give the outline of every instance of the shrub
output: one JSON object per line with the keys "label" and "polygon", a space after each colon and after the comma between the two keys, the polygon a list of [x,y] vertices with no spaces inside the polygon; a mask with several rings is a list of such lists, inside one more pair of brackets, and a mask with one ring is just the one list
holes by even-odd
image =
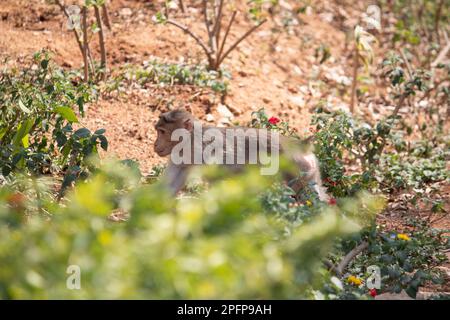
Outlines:
{"label": "shrub", "polygon": [[[310,221],[292,229],[289,237],[285,233],[286,222],[261,213],[262,209],[257,196],[269,186],[269,181],[252,171],[214,184],[209,191],[198,196],[171,201],[158,184],[140,185],[138,176],[125,166],[116,163],[103,166],[85,182],[79,182],[73,191],[67,195],[68,201],[50,208],[51,224],[37,215],[32,215],[26,224],[20,221],[22,207],[27,205],[24,198],[13,200],[16,195],[6,188],[0,188],[0,231],[3,235],[0,241],[0,259],[3,265],[0,271],[0,295],[3,299],[20,298],[220,298],[299,298],[308,296],[311,285],[321,272],[321,258],[331,249],[336,237],[354,233],[359,229],[356,224],[341,214],[337,207],[327,207]],[[78,265],[81,269],[81,290],[68,290],[66,286],[68,265]],[[125,224],[110,223],[104,217],[117,208],[131,213],[131,219]]]}
{"label": "shrub", "polygon": [[197,65],[193,66],[191,65],[171,63],[163,63],[156,60],[152,60],[145,63],[143,67],[128,66],[119,71],[118,74],[109,81],[107,91],[120,90],[123,83],[137,83],[142,86],[149,84],[155,84],[163,86],[184,85],[191,85],[210,88],[215,92],[225,94],[228,90],[228,80],[230,76],[227,72],[222,71],[223,78],[219,77],[219,73],[215,71],[207,71],[204,66]]}
{"label": "shrub", "polygon": [[98,130],[93,133],[86,128],[77,126],[79,122],[77,114],[83,116],[85,112],[85,106],[95,95],[95,89],[84,84],[77,84],[78,79],[72,75],[52,65],[47,53],[39,53],[34,56],[34,63],[22,71],[12,70],[6,70],[0,76],[0,103],[2,110],[0,117],[0,166],[3,176],[8,176],[11,172],[27,170],[35,174],[62,172],[66,171],[67,167],[76,167],[81,169],[85,164],[84,160],[89,156],[97,153],[98,144],[106,151],[108,144],[103,130]]}

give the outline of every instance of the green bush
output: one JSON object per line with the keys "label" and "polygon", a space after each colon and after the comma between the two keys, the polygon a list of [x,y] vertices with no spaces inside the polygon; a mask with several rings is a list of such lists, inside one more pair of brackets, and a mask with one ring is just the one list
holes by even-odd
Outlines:
{"label": "green bush", "polygon": [[[331,249],[336,238],[357,232],[360,227],[335,206],[324,207],[313,217],[299,226],[291,227],[290,233],[286,234],[287,221],[263,213],[258,197],[271,183],[254,171],[215,183],[207,193],[171,201],[158,184],[141,185],[136,171],[122,164],[110,163],[99,168],[97,173],[84,182],[79,182],[64,202],[47,208],[51,221],[41,215],[27,215],[25,224],[23,214],[29,204],[28,197],[7,187],[0,188],[0,260],[2,264],[0,271],[0,297],[4,299],[17,298],[271,298],[298,298],[311,297],[313,285],[325,270],[320,261]],[[66,285],[68,265],[78,265],[81,269],[81,290],[67,290]],[[123,224],[108,222],[107,215],[116,209],[131,213],[130,221]],[[366,206],[379,200],[367,198]]]}
{"label": "green bush", "polygon": [[210,88],[215,92],[225,94],[228,90],[228,84],[227,80],[231,77],[226,71],[209,71],[204,66],[198,65],[193,65],[169,63],[163,63],[156,60],[152,60],[145,63],[144,66],[127,66],[121,69],[116,76],[109,81],[107,91],[121,90],[123,83],[136,83],[142,86],[148,83],[164,86],[183,85],[194,85],[200,87],[205,87]]}
{"label": "green bush", "polygon": [[92,154],[96,154],[98,145],[107,150],[107,140],[104,135],[104,130],[99,130],[94,133],[85,128],[77,126],[78,120],[77,112],[83,117],[85,110],[85,106],[95,95],[94,89],[84,84],[77,84],[77,79],[72,75],[52,65],[47,53],[39,53],[34,56],[34,62],[28,67],[20,71],[16,69],[4,70],[0,76],[0,105],[2,111],[0,115],[0,165],[2,176],[8,176],[11,172],[27,170],[35,174],[51,173],[64,171],[67,166],[83,166],[83,160]]}

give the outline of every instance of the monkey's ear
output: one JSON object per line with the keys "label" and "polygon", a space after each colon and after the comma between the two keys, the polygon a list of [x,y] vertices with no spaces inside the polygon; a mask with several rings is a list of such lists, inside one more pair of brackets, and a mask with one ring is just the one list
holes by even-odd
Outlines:
{"label": "monkey's ear", "polygon": [[186,119],[183,124],[184,128],[189,131],[192,131],[193,129],[193,123],[192,119]]}

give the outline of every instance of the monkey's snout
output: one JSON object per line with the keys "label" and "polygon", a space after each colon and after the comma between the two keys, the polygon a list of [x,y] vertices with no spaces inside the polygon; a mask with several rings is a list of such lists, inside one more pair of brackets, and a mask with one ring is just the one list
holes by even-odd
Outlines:
{"label": "monkey's snout", "polygon": [[168,151],[163,147],[159,147],[155,146],[154,149],[155,152],[158,156],[163,157],[167,156],[170,152],[166,152]]}
{"label": "monkey's snout", "polygon": [[154,145],[154,148],[153,148],[156,154],[157,153],[158,155],[163,151],[162,148],[156,145]]}

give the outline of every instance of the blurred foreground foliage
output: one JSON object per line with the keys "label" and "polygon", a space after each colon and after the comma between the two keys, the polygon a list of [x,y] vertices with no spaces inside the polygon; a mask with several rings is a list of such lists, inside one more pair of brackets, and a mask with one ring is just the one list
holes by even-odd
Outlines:
{"label": "blurred foreground foliage", "polygon": [[[158,183],[149,185],[141,184],[138,170],[123,163],[109,162],[99,167],[96,173],[76,186],[61,203],[52,202],[44,191],[46,183],[25,177],[21,183],[32,180],[34,186],[39,185],[38,196],[33,198],[17,191],[17,187],[5,186],[0,189],[0,262],[0,299],[35,298],[140,298],[312,298],[315,285],[322,283],[323,274],[327,272],[321,261],[333,247],[337,237],[345,237],[360,231],[359,222],[373,215],[383,207],[383,201],[374,196],[362,195],[351,203],[343,202],[342,210],[337,206],[322,206],[319,213],[304,223],[294,226],[288,220],[263,212],[258,195],[270,188],[268,179],[253,171],[217,182],[206,192],[194,197],[186,197],[175,200],[170,199]],[[68,265],[78,265],[81,270],[81,290],[69,290],[66,286]],[[127,223],[115,223],[108,221],[107,216],[114,211],[129,212],[131,217]]]}

